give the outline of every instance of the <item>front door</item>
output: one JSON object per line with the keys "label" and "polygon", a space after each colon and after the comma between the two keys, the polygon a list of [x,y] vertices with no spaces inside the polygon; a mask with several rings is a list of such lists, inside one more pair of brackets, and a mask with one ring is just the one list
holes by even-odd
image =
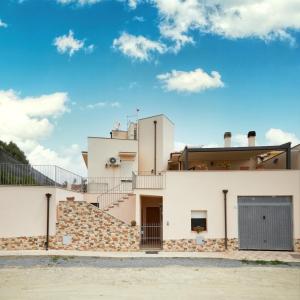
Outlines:
{"label": "front door", "polygon": [[161,242],[161,208],[159,207],[146,207],[146,211],[145,224],[142,225],[142,246],[146,248],[160,248],[162,243]]}

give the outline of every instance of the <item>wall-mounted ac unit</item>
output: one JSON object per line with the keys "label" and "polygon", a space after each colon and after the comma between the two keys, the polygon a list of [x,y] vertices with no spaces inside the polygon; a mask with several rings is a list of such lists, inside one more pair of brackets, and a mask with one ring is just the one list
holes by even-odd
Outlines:
{"label": "wall-mounted ac unit", "polygon": [[115,157],[110,157],[107,162],[106,165],[108,167],[116,167],[120,165],[120,159]]}

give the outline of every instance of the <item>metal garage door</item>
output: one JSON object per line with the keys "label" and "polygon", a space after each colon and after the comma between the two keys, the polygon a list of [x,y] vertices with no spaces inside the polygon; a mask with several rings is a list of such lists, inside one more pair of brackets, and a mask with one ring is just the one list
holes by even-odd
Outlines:
{"label": "metal garage door", "polygon": [[239,237],[240,249],[267,250],[293,250],[292,216],[292,198],[288,196],[278,196],[274,197],[270,196],[243,196],[238,198],[238,215]]}

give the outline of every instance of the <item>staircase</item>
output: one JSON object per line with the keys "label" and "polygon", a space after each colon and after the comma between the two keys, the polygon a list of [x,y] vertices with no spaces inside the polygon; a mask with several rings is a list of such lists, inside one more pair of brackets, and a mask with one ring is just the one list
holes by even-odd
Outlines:
{"label": "staircase", "polygon": [[116,185],[108,191],[99,195],[97,198],[98,207],[102,210],[107,212],[111,209],[115,207],[120,205],[120,203],[121,203],[129,199],[129,198],[132,194],[132,184],[127,181],[124,182],[120,181],[122,182]]}

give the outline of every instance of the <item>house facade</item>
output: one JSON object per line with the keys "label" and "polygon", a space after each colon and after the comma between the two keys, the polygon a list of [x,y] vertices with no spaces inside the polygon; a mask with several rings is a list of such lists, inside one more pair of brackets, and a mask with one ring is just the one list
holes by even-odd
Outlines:
{"label": "house facade", "polygon": [[[46,239],[47,247],[54,249],[66,249],[112,251],[136,251],[142,249],[160,249],[166,251],[213,251],[236,250],[275,250],[300,251],[300,153],[299,145],[292,148],[290,144],[263,146],[255,146],[256,133],[252,130],[248,134],[248,147],[231,147],[231,132],[224,133],[224,147],[215,148],[187,147],[174,153],[174,124],[166,115],[158,115],[129,122],[127,130],[114,129],[105,137],[88,137],[88,150],[81,152],[87,168],[87,178],[79,178],[60,169],[51,170],[34,169],[34,173],[26,167],[23,171],[20,167],[2,166],[4,176],[0,188],[0,249],[44,249]],[[50,206],[47,211],[45,194],[51,194]],[[23,173],[27,176],[16,176]]]}
{"label": "house facade", "polygon": [[88,178],[86,200],[127,223],[134,221],[141,229],[141,247],[156,247],[171,251],[190,251],[236,249],[271,250],[299,250],[300,228],[300,157],[299,146],[292,148],[290,143],[272,146],[255,146],[256,132],[248,132],[248,147],[231,147],[231,132],[224,133],[224,147],[216,148],[201,148],[185,147],[182,151],[174,152],[174,124],[164,114],[142,119],[130,124],[128,131],[112,131],[109,138],[88,137],[88,151],[83,153],[88,171]]}

